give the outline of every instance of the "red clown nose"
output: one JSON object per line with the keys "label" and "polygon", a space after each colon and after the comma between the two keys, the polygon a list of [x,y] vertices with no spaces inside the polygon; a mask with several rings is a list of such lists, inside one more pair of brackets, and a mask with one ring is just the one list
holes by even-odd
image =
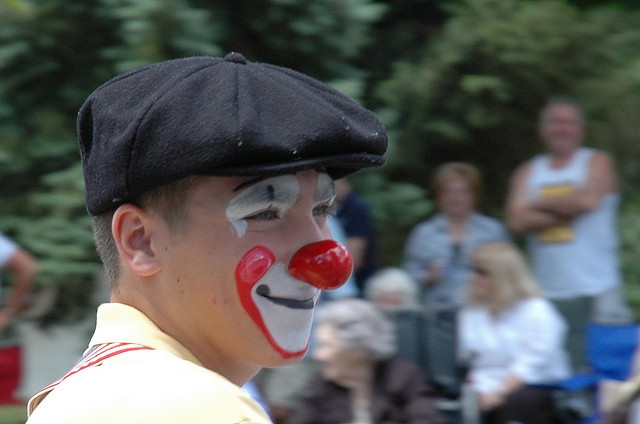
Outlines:
{"label": "red clown nose", "polygon": [[346,283],[352,273],[353,267],[353,260],[351,255],[345,246],[333,240],[322,240],[304,246],[294,254],[289,264],[288,269],[289,273],[295,278],[306,282],[314,286],[323,290],[331,290],[336,289]]}

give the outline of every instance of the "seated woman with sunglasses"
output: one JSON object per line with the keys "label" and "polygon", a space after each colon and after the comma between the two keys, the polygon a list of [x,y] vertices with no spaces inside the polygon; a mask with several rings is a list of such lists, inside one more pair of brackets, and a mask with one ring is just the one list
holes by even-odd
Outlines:
{"label": "seated woman with sunglasses", "polygon": [[459,356],[469,365],[468,380],[475,393],[484,424],[498,424],[511,422],[543,424],[553,422],[553,401],[550,391],[539,386],[560,380],[568,376],[570,371],[568,356],[563,347],[566,330],[566,324],[550,302],[543,298],[536,282],[532,277],[525,259],[517,248],[509,243],[497,242],[483,245],[475,250],[472,256],[473,273],[469,287],[469,304],[460,311],[459,328]]}

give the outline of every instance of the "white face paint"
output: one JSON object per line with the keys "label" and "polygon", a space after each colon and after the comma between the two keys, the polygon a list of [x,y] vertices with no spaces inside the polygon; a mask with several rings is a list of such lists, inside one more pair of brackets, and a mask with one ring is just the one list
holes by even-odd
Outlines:
{"label": "white face paint", "polygon": [[295,175],[288,174],[260,180],[256,182],[252,180],[240,186],[242,187],[249,186],[244,189],[235,197],[230,202],[226,210],[226,216],[233,226],[238,237],[244,237],[248,224],[246,219],[263,213],[266,215],[274,214],[283,217],[291,207],[295,204],[299,197],[300,193],[300,185]]}
{"label": "white face paint", "polygon": [[[267,247],[258,245],[249,250],[237,265],[236,272],[238,291],[244,308],[265,335],[273,347],[286,358],[303,356],[308,344],[315,306],[321,294],[321,290],[307,282],[294,278],[286,269],[291,257],[276,257]],[[242,184],[237,190],[242,190],[228,205],[226,215],[236,230],[238,237],[242,237],[253,221],[280,219],[299,201],[301,188],[298,178],[294,175],[284,175],[260,180],[251,180]],[[314,191],[312,211],[320,226],[334,200],[336,190],[332,179],[327,175],[320,172]]]}
{"label": "white face paint", "polygon": [[279,349],[291,353],[302,352],[306,350],[309,339],[315,306],[321,294],[321,290],[306,283],[295,279],[287,272],[283,264],[275,263],[253,289],[251,295],[254,302],[263,318],[266,332],[273,340]]}
{"label": "white face paint", "polygon": [[[309,339],[315,307],[322,291],[306,282],[293,278],[288,272],[284,264],[277,261],[268,271],[253,287],[251,291],[251,297],[258,310],[265,328],[265,333],[270,337],[281,352],[293,353],[302,352],[306,349]],[[313,213],[319,216],[326,216],[327,210],[334,202],[336,190],[333,180],[326,173],[319,174],[314,196]]]}

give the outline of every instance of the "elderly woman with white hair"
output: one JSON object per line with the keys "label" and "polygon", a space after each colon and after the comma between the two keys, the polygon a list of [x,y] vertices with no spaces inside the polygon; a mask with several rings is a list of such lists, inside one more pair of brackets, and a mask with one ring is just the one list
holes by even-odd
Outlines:
{"label": "elderly woman with white hair", "polygon": [[417,284],[410,274],[401,268],[393,267],[388,267],[380,270],[375,273],[365,282],[364,291],[364,298],[371,301],[379,307],[385,309],[402,308],[413,307],[419,305],[419,288]]}
{"label": "elderly woman with white hair", "polygon": [[379,308],[367,300],[353,298],[330,301],[320,307],[316,315],[315,348],[311,357],[321,365],[319,373],[313,377],[301,395],[296,409],[288,422],[290,424],[374,424],[391,423],[432,424],[445,422],[443,418],[437,411],[434,394],[429,384],[427,374],[421,367],[397,356],[394,326]]}

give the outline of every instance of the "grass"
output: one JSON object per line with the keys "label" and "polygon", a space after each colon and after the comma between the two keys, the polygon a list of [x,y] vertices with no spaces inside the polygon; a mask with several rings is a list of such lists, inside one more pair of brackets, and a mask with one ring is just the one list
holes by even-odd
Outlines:
{"label": "grass", "polygon": [[22,405],[2,405],[0,408],[0,424],[25,424],[27,418],[26,415],[26,406]]}

